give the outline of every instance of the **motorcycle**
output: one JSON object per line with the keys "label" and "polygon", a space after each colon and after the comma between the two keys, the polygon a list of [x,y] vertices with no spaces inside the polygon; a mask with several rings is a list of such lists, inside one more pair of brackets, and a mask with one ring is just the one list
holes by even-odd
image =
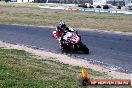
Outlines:
{"label": "motorcycle", "polygon": [[52,33],[52,37],[56,39],[56,41],[57,39],[60,45],[62,51],[63,50],[70,50],[81,51],[87,54],[89,54],[89,50],[86,45],[84,45],[81,41],[81,37],[77,31],[70,32],[66,32],[63,36],[64,37],[58,37],[58,32],[57,31],[53,31]]}

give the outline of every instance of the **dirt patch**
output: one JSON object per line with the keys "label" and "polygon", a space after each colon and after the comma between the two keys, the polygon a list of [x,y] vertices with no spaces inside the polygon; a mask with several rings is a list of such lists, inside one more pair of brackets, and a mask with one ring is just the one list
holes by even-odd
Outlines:
{"label": "dirt patch", "polygon": [[83,67],[81,66],[88,68],[93,69],[93,70],[107,73],[110,77],[111,76],[116,79],[130,79],[132,82],[132,74],[123,73],[114,71],[104,68],[103,67],[99,65],[91,64],[88,62],[84,60],[77,58],[73,58],[66,55],[52,53],[50,52],[40,50],[36,50],[29,47],[23,46],[12,44],[7,43],[0,41],[0,47],[3,47],[11,49],[15,49],[24,50],[28,52],[33,53],[35,55],[43,57],[52,57],[57,58],[55,59],[66,64],[72,65],[74,66],[78,66]]}

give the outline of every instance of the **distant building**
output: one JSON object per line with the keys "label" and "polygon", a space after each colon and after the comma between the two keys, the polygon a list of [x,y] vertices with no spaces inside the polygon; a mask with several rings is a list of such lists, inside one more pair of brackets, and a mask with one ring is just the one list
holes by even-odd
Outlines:
{"label": "distant building", "polygon": [[100,6],[104,5],[109,4],[116,6],[120,6],[118,5],[122,6],[126,5],[125,4],[124,0],[93,0],[93,5],[95,6],[100,5]]}
{"label": "distant building", "polygon": [[12,2],[19,2],[17,3],[26,2],[33,2],[35,0],[9,0]]}
{"label": "distant building", "polygon": [[9,0],[12,2],[32,2],[45,3],[59,3],[59,0]]}
{"label": "distant building", "polygon": [[8,1],[15,2],[32,2],[45,3],[58,3],[71,4],[81,4],[85,2],[86,3],[90,3],[91,5],[92,1],[93,0],[10,0]]}
{"label": "distant building", "polygon": [[116,6],[125,6],[125,1],[123,0],[108,0],[107,3],[108,4],[110,4]]}
{"label": "distant building", "polygon": [[132,0],[125,0],[125,6],[127,6],[132,5]]}
{"label": "distant building", "polygon": [[46,0],[46,3],[59,3],[61,1],[59,0]]}
{"label": "distant building", "polygon": [[125,6],[128,10],[132,10],[132,0],[125,0]]}
{"label": "distant building", "polygon": [[103,5],[106,5],[107,1],[105,0],[93,0],[93,4],[94,6],[101,5],[99,6]]}

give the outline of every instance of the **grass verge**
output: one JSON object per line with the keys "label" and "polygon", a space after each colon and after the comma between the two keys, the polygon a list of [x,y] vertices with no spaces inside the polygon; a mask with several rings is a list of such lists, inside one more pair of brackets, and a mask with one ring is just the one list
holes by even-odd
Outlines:
{"label": "grass verge", "polygon": [[[68,26],[76,28],[88,28],[104,30],[113,31],[119,31],[128,32],[132,32],[132,27],[131,29],[132,23],[132,15],[115,14],[99,13],[88,12],[74,11],[55,10],[44,9],[36,8],[32,8],[18,7],[20,8],[14,7],[8,7],[8,4],[7,7],[5,7],[6,5],[1,4],[0,9],[1,7],[0,14],[0,23],[11,24],[16,24],[29,25],[46,26],[56,26],[60,20],[64,20],[68,25]],[[23,5],[23,3],[19,4],[15,3],[14,5],[20,6],[18,4]],[[29,4],[24,3],[24,5],[29,6],[30,6],[30,2]],[[36,3],[35,5],[37,5]]]}
{"label": "grass verge", "polygon": [[[49,58],[38,59],[35,55],[34,57],[31,53],[26,52],[22,50],[12,49],[8,49],[0,48],[0,88],[39,88],[81,88],[79,80],[80,74],[81,76],[81,68],[77,66],[69,66],[71,65],[61,63],[55,60],[52,59],[56,59],[51,57]],[[97,72],[90,69],[86,69],[89,73],[90,77],[95,78],[102,77],[106,77],[107,79],[107,75],[104,73]],[[97,88],[111,88],[108,86],[97,86]],[[113,88],[115,88],[114,86]]]}

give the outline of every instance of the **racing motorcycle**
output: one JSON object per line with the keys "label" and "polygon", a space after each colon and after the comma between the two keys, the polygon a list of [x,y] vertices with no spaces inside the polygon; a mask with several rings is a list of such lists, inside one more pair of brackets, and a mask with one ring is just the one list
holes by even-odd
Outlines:
{"label": "racing motorcycle", "polygon": [[84,45],[81,41],[81,37],[77,31],[70,32],[66,32],[62,37],[59,37],[57,36],[58,32],[57,31],[53,31],[52,33],[52,37],[56,39],[56,41],[57,39],[60,45],[62,51],[63,50],[70,50],[81,51],[87,54],[89,54],[89,50],[86,45]]}

